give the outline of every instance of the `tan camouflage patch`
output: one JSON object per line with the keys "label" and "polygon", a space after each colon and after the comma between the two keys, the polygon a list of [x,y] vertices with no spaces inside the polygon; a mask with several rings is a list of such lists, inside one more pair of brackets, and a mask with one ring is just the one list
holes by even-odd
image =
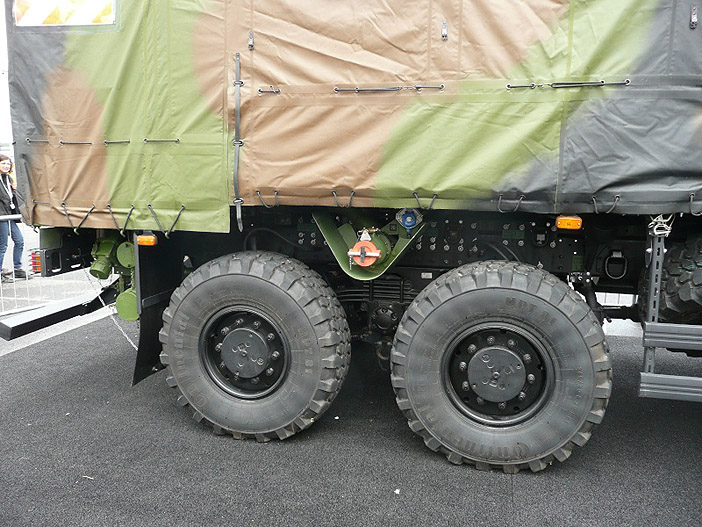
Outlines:
{"label": "tan camouflage patch", "polygon": [[[46,77],[48,86],[43,101],[44,130],[50,145],[42,148],[44,152],[42,167],[37,169],[39,180],[36,175],[32,178],[38,196],[51,196],[48,206],[40,202],[35,209],[35,219],[41,224],[70,225],[63,209],[64,202],[74,224],[78,224],[94,204],[103,212],[108,201],[106,159],[106,149],[103,143],[102,116],[103,109],[89,83],[79,75],[65,68],[61,68]],[[84,226],[90,226],[93,222],[89,217]]]}

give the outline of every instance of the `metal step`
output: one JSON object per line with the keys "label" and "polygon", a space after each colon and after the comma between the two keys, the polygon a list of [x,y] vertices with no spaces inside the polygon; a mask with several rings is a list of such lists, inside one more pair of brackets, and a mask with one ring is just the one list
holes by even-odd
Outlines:
{"label": "metal step", "polygon": [[702,378],[659,374],[642,372],[640,377],[639,392],[640,397],[702,402]]}
{"label": "metal step", "polygon": [[654,347],[674,349],[695,350],[702,350],[702,325],[690,325],[650,322],[643,322],[643,347]]}

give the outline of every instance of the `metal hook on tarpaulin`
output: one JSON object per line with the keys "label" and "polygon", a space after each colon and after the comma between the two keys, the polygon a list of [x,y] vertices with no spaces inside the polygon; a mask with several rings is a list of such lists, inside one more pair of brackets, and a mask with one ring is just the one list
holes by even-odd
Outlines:
{"label": "metal hook on tarpaulin", "polygon": [[186,209],[185,205],[181,205],[181,207],[173,222],[171,226],[165,233],[166,238],[168,238],[170,234],[173,230],[174,229],[176,224],[181,216],[182,212]]}
{"label": "metal hook on tarpaulin", "polygon": [[[621,195],[615,195],[613,204],[611,206],[608,210],[604,212],[604,214],[608,214],[614,211],[614,210],[618,204],[621,199]],[[597,201],[595,196],[591,196],[591,200],[593,204],[595,214],[599,214],[600,212],[598,208]]]}
{"label": "metal hook on tarpaulin", "polygon": [[619,195],[615,195],[614,201],[612,205],[605,213],[606,214],[613,212],[616,207],[621,199],[621,196]]}
{"label": "metal hook on tarpaulin", "polygon": [[170,233],[172,232],[182,213],[186,209],[185,205],[181,205],[181,207],[175,219],[169,229],[164,229],[159,220],[151,204],[147,204],[147,208],[148,207],[154,219],[155,220],[160,231],[164,232],[165,237],[169,238]]}
{"label": "metal hook on tarpaulin", "polygon": [[127,215],[124,226],[123,228],[120,228],[112,211],[111,205],[107,203],[107,208],[114,223],[116,227],[120,232],[120,235],[124,236],[125,231],[128,223],[130,219],[131,215],[135,208],[135,206],[131,204],[131,208]]}
{"label": "metal hook on tarpaulin", "polygon": [[161,232],[165,232],[165,230],[160,223],[160,222],[151,204],[147,204],[147,206],[151,213],[158,227],[158,228]]}
{"label": "metal hook on tarpaulin", "polygon": [[415,199],[417,203],[419,208],[423,210],[431,210],[438,195],[437,193],[434,193],[431,199],[431,201],[428,207],[424,207],[421,203],[420,199],[417,192],[416,191],[412,193],[412,194]]}
{"label": "metal hook on tarpaulin", "polygon": [[73,229],[76,234],[78,234],[76,229],[73,224],[66,206],[65,201],[61,203],[62,208],[71,228]]}
{"label": "metal hook on tarpaulin", "polygon": [[93,210],[97,207],[93,204],[91,208],[89,210],[85,215],[78,225],[74,230],[76,233],[77,235],[77,231],[83,224],[87,219],[88,217],[93,211]]}
{"label": "metal hook on tarpaulin", "polygon": [[108,203],[106,206],[106,207],[117,230],[121,232],[121,230],[112,211],[111,205]]}
{"label": "metal hook on tarpaulin", "polygon": [[274,190],[274,197],[275,203],[272,205],[267,204],[264,200],[260,191],[261,190],[256,190],[256,193],[263,206],[268,209],[270,209],[274,207],[279,206],[279,200],[278,198],[279,194],[277,190]]}
{"label": "metal hook on tarpaulin", "polygon": [[355,195],[355,191],[351,191],[348,203],[346,206],[341,205],[338,199],[338,198],[337,194],[335,190],[332,190],[331,193],[333,196],[335,200],[337,207],[342,208],[349,208],[352,206],[352,202]]}
{"label": "metal hook on tarpaulin", "polygon": [[522,202],[526,197],[525,195],[520,195],[520,196],[516,205],[514,209],[510,211],[502,210],[501,205],[503,197],[501,193],[498,198],[497,209],[500,213],[512,213],[517,212],[520,207]]}
{"label": "metal hook on tarpaulin", "polygon": [[82,219],[77,226],[74,226],[69,214],[65,201],[61,205],[65,215],[68,221],[70,226],[76,235],[79,235],[78,229],[80,228],[87,219],[91,213],[92,213],[96,206],[94,204],[85,215]]}

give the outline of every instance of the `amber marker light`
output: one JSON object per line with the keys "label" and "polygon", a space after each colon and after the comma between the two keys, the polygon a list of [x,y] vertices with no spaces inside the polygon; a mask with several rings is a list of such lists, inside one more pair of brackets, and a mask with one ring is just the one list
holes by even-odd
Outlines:
{"label": "amber marker light", "polygon": [[156,235],[152,234],[143,234],[137,236],[137,245],[142,246],[155,246],[157,243],[157,239]]}
{"label": "amber marker light", "polygon": [[582,219],[578,216],[568,216],[564,215],[560,216],[556,219],[556,225],[558,229],[565,230],[578,230],[582,229]]}

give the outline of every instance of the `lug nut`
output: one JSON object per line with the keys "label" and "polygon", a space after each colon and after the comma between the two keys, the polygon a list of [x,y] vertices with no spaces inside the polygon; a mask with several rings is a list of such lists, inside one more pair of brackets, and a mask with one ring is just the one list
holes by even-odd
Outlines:
{"label": "lug nut", "polygon": [[527,381],[529,384],[533,384],[535,381],[535,376],[533,374],[529,374],[527,377]]}
{"label": "lug nut", "polygon": [[465,391],[469,391],[470,387],[469,383],[466,381],[465,380],[462,384],[462,389]]}
{"label": "lug nut", "polygon": [[220,334],[223,336],[225,336],[230,332],[230,328],[225,326],[220,330]]}
{"label": "lug nut", "polygon": [[508,340],[507,344],[509,348],[514,348],[516,345],[516,341],[512,339]]}
{"label": "lug nut", "polygon": [[506,403],[504,402],[502,402],[498,404],[498,408],[501,410],[505,410],[506,408]]}
{"label": "lug nut", "polygon": [[215,351],[219,353],[220,352],[221,352],[223,345],[222,343],[218,343],[215,347]]}
{"label": "lug nut", "polygon": [[472,345],[469,345],[468,350],[469,353],[472,354],[476,352],[477,348],[474,344],[470,344]]}
{"label": "lug nut", "polygon": [[261,324],[260,321],[255,321],[253,324],[254,329],[258,329],[259,328]]}
{"label": "lug nut", "polygon": [[487,341],[488,345],[493,345],[495,342],[495,338],[492,336],[491,336],[487,338]]}
{"label": "lug nut", "polygon": [[267,339],[269,342],[274,340],[275,339],[275,335],[273,333],[269,333],[267,336]]}
{"label": "lug nut", "polygon": [[271,357],[273,360],[277,360],[280,356],[280,352],[278,351],[273,351],[271,355]]}
{"label": "lug nut", "polygon": [[226,366],[225,362],[221,362],[220,364],[220,368],[223,369],[227,368],[226,367]]}
{"label": "lug nut", "polygon": [[524,362],[528,364],[530,363],[532,359],[530,355],[529,354],[525,354],[523,357]]}
{"label": "lug nut", "polygon": [[459,370],[461,371],[465,371],[467,367],[467,363],[462,361],[462,362],[459,363]]}
{"label": "lug nut", "polygon": [[251,379],[251,383],[253,384],[257,384],[259,381],[260,380],[259,377],[255,377]]}
{"label": "lug nut", "polygon": [[518,400],[520,401],[524,401],[526,397],[526,393],[524,392],[520,392],[518,396]]}
{"label": "lug nut", "polygon": [[274,373],[274,369],[272,368],[268,368],[265,373],[268,376],[272,376]]}
{"label": "lug nut", "polygon": [[237,326],[242,325],[244,321],[243,320],[242,318],[237,318],[235,321],[235,323]]}
{"label": "lug nut", "polygon": [[477,397],[476,400],[477,404],[482,406],[483,404],[484,406],[484,401],[481,397]]}

